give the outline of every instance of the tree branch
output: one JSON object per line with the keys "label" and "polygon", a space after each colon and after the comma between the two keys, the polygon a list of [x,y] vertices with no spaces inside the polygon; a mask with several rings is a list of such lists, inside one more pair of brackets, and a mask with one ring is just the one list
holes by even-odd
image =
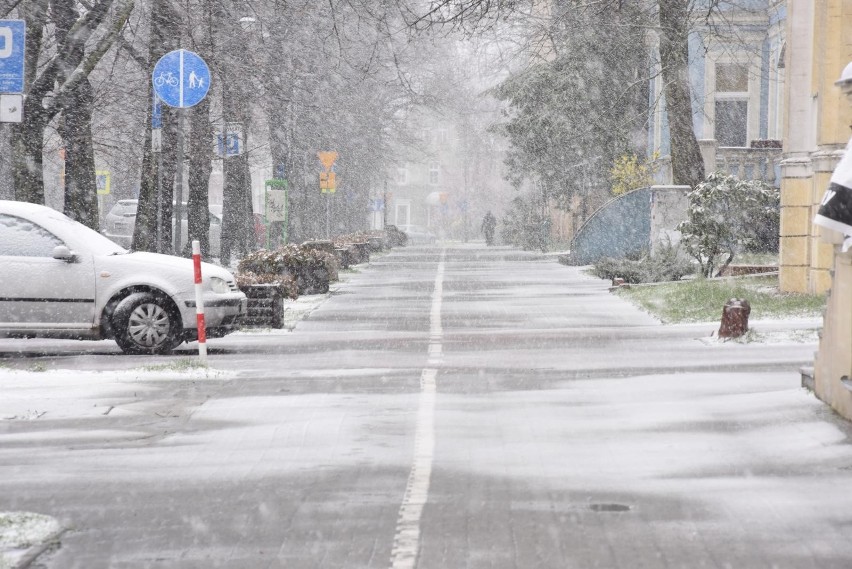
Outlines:
{"label": "tree branch", "polygon": [[45,114],[48,120],[52,119],[55,115],[69,104],[72,95],[79,83],[86,79],[107,51],[112,47],[130,15],[135,5],[135,0],[128,0],[125,4],[121,6],[110,26],[108,33],[100,40],[92,51],[77,67],[68,77],[64,83],[57,89],[55,98],[45,109]]}
{"label": "tree branch", "polygon": [[21,0],[0,0],[0,17],[5,18],[13,10],[20,4]]}
{"label": "tree branch", "polygon": [[[81,18],[76,21],[66,35],[66,41],[74,41],[85,43],[107,14],[109,7],[113,4],[113,0],[100,0],[94,9],[88,12]],[[57,77],[63,59],[65,43],[57,48],[57,52],[44,64],[44,69],[34,82],[30,90],[31,95],[39,93],[46,94],[50,91]]]}
{"label": "tree branch", "polygon": [[147,70],[148,66],[148,62],[146,58],[136,50],[130,42],[128,42],[126,38],[120,35],[116,39],[119,48],[125,51],[143,70]]}

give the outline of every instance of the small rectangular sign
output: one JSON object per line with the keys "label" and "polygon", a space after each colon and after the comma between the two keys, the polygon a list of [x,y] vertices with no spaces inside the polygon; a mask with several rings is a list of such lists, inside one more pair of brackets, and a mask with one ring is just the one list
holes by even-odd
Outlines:
{"label": "small rectangular sign", "polygon": [[98,195],[107,195],[111,193],[111,176],[109,171],[100,170],[96,172],[96,187]]}
{"label": "small rectangular sign", "polygon": [[287,192],[283,190],[266,190],[266,222],[282,222],[287,220]]}
{"label": "small rectangular sign", "polygon": [[236,132],[230,131],[225,134],[224,139],[222,133],[216,133],[216,141],[217,155],[222,156],[237,156],[242,154],[241,132]]}
{"label": "small rectangular sign", "polygon": [[17,94],[0,94],[0,123],[19,123],[23,122],[23,95]]}

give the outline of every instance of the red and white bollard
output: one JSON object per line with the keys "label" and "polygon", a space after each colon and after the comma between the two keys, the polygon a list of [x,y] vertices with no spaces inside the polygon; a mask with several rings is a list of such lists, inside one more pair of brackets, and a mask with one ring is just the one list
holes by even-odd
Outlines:
{"label": "red and white bollard", "polygon": [[196,303],[197,328],[200,362],[206,365],[207,361],[206,334],[203,295],[202,284],[201,263],[200,242],[197,240],[192,240],[192,252],[194,268],[194,275]]}

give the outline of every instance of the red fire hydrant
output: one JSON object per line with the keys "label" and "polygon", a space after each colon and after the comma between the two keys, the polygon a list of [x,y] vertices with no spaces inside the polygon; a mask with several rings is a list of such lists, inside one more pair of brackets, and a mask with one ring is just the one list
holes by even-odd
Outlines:
{"label": "red fire hydrant", "polygon": [[721,325],[717,335],[721,338],[735,338],[744,335],[748,330],[748,320],[751,308],[748,300],[733,298],[726,302],[723,308]]}

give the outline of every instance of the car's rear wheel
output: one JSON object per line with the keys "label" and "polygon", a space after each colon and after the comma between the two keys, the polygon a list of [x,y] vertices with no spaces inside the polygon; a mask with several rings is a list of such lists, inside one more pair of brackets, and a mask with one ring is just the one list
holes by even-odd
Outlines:
{"label": "car's rear wheel", "polygon": [[117,344],[124,352],[134,354],[163,354],[168,353],[181,342],[182,327],[180,319],[168,300],[155,294],[139,292],[131,294],[120,302],[116,308],[112,318],[112,326]]}

